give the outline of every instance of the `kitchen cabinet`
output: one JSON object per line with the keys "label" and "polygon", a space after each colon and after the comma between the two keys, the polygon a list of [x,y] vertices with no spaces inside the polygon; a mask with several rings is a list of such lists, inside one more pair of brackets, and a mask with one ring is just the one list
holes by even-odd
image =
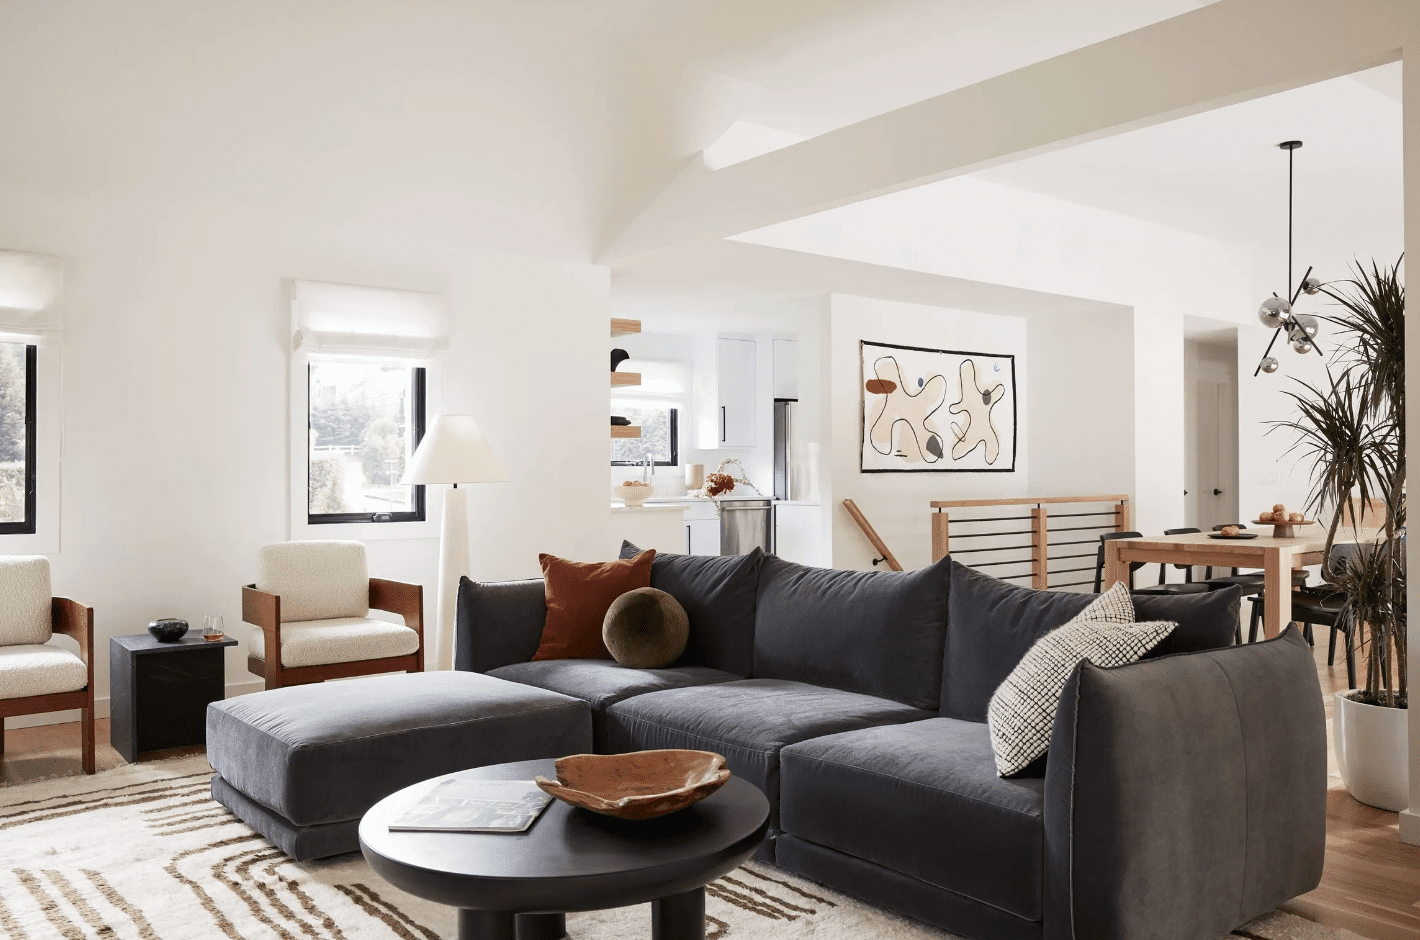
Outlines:
{"label": "kitchen cabinet", "polygon": [[772,343],[773,379],[773,398],[796,400],[799,398],[797,341],[782,339],[774,339]]}
{"label": "kitchen cabinet", "polygon": [[819,537],[821,511],[818,504],[776,501],[774,508],[775,538],[775,555],[789,561],[812,566],[828,566],[828,559],[824,558],[824,548]]}
{"label": "kitchen cabinet", "polygon": [[720,555],[720,528],[718,519],[685,519],[686,544],[685,551],[688,555],[716,556]]}
{"label": "kitchen cabinet", "polygon": [[719,405],[719,447],[752,447],[755,443],[756,432],[755,409],[757,375],[756,344],[753,340],[726,338],[720,337],[717,342],[716,376]]}

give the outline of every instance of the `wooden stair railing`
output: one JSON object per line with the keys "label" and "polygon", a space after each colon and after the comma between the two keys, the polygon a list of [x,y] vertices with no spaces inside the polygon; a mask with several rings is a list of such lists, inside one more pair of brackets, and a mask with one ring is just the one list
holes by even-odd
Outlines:
{"label": "wooden stair railing", "polygon": [[[1131,518],[1127,494],[931,501],[932,561],[952,552],[960,562],[974,568],[1019,568],[1029,565],[1029,572],[994,575],[1004,580],[1031,578],[1033,588],[1071,587],[1092,584],[1099,534],[1110,531],[1128,531]],[[946,510],[988,507],[1029,507],[1029,515],[951,516]],[[1074,504],[1087,509],[1093,504],[1109,505],[1108,509],[1051,513],[1047,506]],[[1031,536],[1028,544],[999,545],[994,540],[1025,535]],[[1085,579],[1051,583],[1052,576],[1085,573],[1090,573]],[[1089,564],[1051,569],[1051,562],[1073,562],[1089,558]],[[1001,528],[974,529],[977,523],[1005,523]],[[992,543],[971,541],[953,551],[953,541],[991,539]],[[986,556],[984,561],[974,561],[961,556]],[[1093,532],[1089,537],[1079,538],[1074,533]],[[1067,536],[1051,543],[1052,534]],[[1051,519],[1066,522],[1051,528]],[[1020,552],[1029,550],[1029,557],[1018,557]],[[1096,519],[1100,522],[1075,523]]]}
{"label": "wooden stair railing", "polygon": [[873,560],[874,567],[884,560],[892,571],[900,572],[904,570],[893,554],[879,536],[852,499],[844,499],[843,504],[845,508],[876,551],[882,556]]}

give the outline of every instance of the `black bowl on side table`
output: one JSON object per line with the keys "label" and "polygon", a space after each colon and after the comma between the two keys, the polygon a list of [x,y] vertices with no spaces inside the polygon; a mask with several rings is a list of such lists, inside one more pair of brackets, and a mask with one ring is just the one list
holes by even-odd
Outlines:
{"label": "black bowl on side table", "polygon": [[183,637],[188,632],[189,626],[187,621],[177,618],[159,618],[148,625],[148,632],[156,639],[161,642],[175,642]]}

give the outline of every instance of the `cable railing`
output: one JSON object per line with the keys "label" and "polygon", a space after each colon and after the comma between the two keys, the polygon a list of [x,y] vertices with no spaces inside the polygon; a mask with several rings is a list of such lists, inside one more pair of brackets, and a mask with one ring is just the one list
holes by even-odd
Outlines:
{"label": "cable railing", "polygon": [[1130,515],[1128,495],[1087,495],[1083,496],[1030,497],[931,501],[932,561],[950,554],[963,564],[1008,581],[1028,581],[1033,588],[1046,589],[1092,586],[1100,534],[1129,530]]}

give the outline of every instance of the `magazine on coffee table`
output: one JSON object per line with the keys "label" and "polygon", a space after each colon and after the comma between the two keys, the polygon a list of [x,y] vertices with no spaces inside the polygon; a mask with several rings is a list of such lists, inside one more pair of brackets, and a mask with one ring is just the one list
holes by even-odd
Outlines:
{"label": "magazine on coffee table", "polygon": [[530,781],[447,779],[435,786],[407,811],[388,825],[389,831],[494,833],[526,831],[553,799]]}

